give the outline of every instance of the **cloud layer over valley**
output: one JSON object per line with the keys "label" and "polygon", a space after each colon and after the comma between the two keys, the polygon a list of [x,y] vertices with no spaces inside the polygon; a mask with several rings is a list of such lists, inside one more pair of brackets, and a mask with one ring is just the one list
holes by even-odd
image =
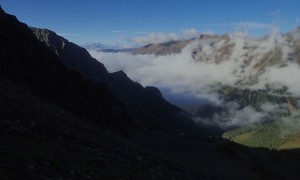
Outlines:
{"label": "cloud layer over valley", "polygon": [[[277,29],[273,29],[268,36],[260,39],[253,38],[247,34],[240,32],[224,36],[211,36],[203,38],[198,38],[191,42],[177,54],[159,55],[148,54],[144,55],[135,55],[128,53],[107,53],[94,51],[90,51],[90,54],[105,65],[110,72],[122,70],[132,79],[140,83],[145,86],[155,86],[160,88],[167,99],[172,102],[182,107],[187,107],[189,101],[193,105],[200,106],[204,104],[211,103],[217,106],[230,106],[229,110],[230,118],[224,125],[245,125],[248,123],[260,122],[268,112],[267,111],[257,112],[250,106],[242,109],[234,109],[234,105],[228,105],[220,95],[220,91],[227,87],[256,90],[267,90],[274,94],[274,89],[286,89],[284,96],[289,96],[300,97],[300,85],[299,81],[300,73],[299,61],[300,37],[300,30],[298,29],[286,35],[282,36]],[[186,30],[186,35],[196,36],[197,32],[192,30]],[[246,119],[242,123],[240,119]]]}

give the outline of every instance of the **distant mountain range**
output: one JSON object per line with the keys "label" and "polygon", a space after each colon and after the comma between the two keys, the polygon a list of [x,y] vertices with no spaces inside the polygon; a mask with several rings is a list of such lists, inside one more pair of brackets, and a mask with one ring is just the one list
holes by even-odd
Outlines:
{"label": "distant mountain range", "polygon": [[[217,65],[226,62],[230,62],[232,66],[236,66],[236,71],[231,75],[236,76],[240,79],[230,86],[220,85],[218,93],[227,103],[232,103],[238,107],[235,111],[239,111],[246,107],[251,107],[258,113],[263,111],[264,104],[268,104],[276,109],[268,111],[268,116],[259,124],[253,123],[252,125],[236,129],[225,133],[223,137],[248,146],[255,147],[264,147],[272,149],[299,148],[299,128],[298,124],[299,118],[297,114],[299,110],[299,101],[300,97],[299,90],[292,90],[298,85],[286,83],[290,81],[296,82],[296,78],[289,72],[300,73],[300,27],[282,35],[276,30],[267,36],[260,38],[253,38],[242,35],[204,36],[190,40],[178,41],[172,41],[167,43],[151,44],[132,50],[133,54],[154,54],[158,56],[164,56],[170,54],[177,54],[182,52],[184,48],[190,47],[194,48],[191,54],[195,62],[202,62]],[[195,116],[211,119],[216,115],[222,117],[225,122],[228,110],[223,105],[219,106],[210,105],[195,107],[191,110]],[[276,79],[277,73],[271,73],[271,71],[280,73],[280,70],[287,70]],[[265,80],[274,78],[274,80]]]}
{"label": "distant mountain range", "polygon": [[[269,103],[272,106],[280,107],[280,111],[276,110],[266,113],[267,115],[261,123],[273,122],[284,117],[289,117],[293,112],[290,110],[298,111],[300,104],[299,105],[300,94],[289,91],[294,84],[285,85],[284,83],[279,87],[275,79],[273,83],[269,81],[263,82],[265,78],[272,78],[273,75],[266,74],[275,69],[277,70],[294,67],[300,64],[300,27],[283,35],[276,30],[263,38],[254,38],[246,36],[242,34],[228,35],[204,35],[188,40],[172,41],[163,43],[149,44],[138,48],[126,49],[122,51],[136,55],[141,54],[153,54],[157,56],[163,56],[182,53],[185,48],[192,48],[191,55],[195,62],[218,65],[225,62],[231,63],[236,69],[233,76],[239,77],[237,81],[229,86],[218,82],[212,86],[216,86],[217,92],[227,103],[232,103],[237,107],[237,111],[250,107],[254,109],[254,111],[259,113],[263,111],[262,106]],[[211,122],[215,115],[223,117],[222,121],[226,123],[226,116],[229,116],[227,107],[223,105],[218,106],[210,104],[193,107],[186,108],[194,117],[201,117]],[[230,129],[238,127],[234,126],[228,128]],[[289,79],[295,79],[293,76]],[[287,77],[287,74],[282,75]]]}
{"label": "distant mountain range", "polygon": [[[290,32],[282,35],[275,30],[270,34],[262,38],[254,38],[239,34],[235,35],[202,35],[198,38],[187,40],[177,41],[173,41],[157,44],[151,44],[138,48],[132,49],[130,52],[134,54],[154,54],[158,56],[163,56],[171,54],[179,54],[186,48],[192,49],[190,52],[195,62],[203,63],[203,65],[212,65],[216,66],[226,64],[233,69],[231,76],[237,79],[226,84],[222,82],[212,82],[211,86],[215,86],[215,89],[219,89],[218,93],[230,100],[235,99],[237,103],[244,107],[251,104],[257,111],[260,105],[270,100],[274,103],[276,102],[271,98],[267,98],[267,95],[277,99],[277,103],[287,103],[287,97],[295,100],[291,103],[297,108],[296,100],[300,95],[296,89],[292,88],[293,84],[283,80],[272,78],[276,73],[274,71],[281,71],[285,69],[296,69],[300,62],[300,27]],[[250,100],[249,98],[255,98]],[[296,79],[291,77],[291,79]]]}
{"label": "distant mountain range", "polygon": [[223,38],[227,39],[229,37],[225,35],[224,36],[214,35],[207,35],[203,34],[198,37],[199,38],[194,38],[187,40],[169,41],[171,42],[157,43],[149,44],[141,47],[135,48],[130,49],[129,53],[130,52],[134,54],[149,54],[162,55],[175,54],[179,53],[188,45],[193,42],[198,41],[204,43],[202,44],[206,43],[210,44],[215,42]]}
{"label": "distant mountain range", "polygon": [[111,52],[121,52],[126,51],[131,48],[129,48],[124,46],[124,45],[116,43],[114,44],[108,44],[97,43],[93,43],[89,44],[85,44],[80,46],[82,47],[89,51],[93,50],[94,51]]}

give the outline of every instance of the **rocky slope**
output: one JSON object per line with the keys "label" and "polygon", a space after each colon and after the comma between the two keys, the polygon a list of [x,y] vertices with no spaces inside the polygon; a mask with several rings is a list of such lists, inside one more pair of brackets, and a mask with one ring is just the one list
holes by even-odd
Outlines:
{"label": "rocky slope", "polygon": [[6,15],[2,10],[1,15],[1,34],[0,51],[1,55],[0,70],[1,77],[10,79],[17,84],[31,90],[35,94],[43,99],[48,100],[58,105],[64,109],[85,120],[99,125],[116,127],[117,124],[132,125],[132,121],[129,116],[123,104],[118,101],[107,89],[106,87],[101,85],[95,86],[86,81],[77,73],[73,71],[69,71],[61,62],[57,55],[35,38],[27,25],[19,23],[15,17]]}
{"label": "rocky slope", "polygon": [[125,140],[120,140],[120,136],[127,136],[134,126],[132,121],[123,105],[115,98],[105,86],[99,85],[93,86],[78,74],[67,69],[56,54],[33,36],[32,32],[26,25],[19,22],[14,16],[8,15],[0,8],[0,57],[0,141],[0,179],[58,179],[62,178],[87,179],[117,179],[121,177],[127,179],[149,177],[156,179],[172,177],[184,179],[202,176],[189,170],[180,169],[169,163],[154,157],[148,153],[128,144]]}
{"label": "rocky slope", "polygon": [[154,157],[150,154],[135,147],[121,140],[111,133],[106,133],[107,127],[103,127],[93,125],[75,116],[70,112],[65,110],[53,103],[42,100],[30,91],[18,86],[12,81],[0,78],[0,153],[0,179],[104,179],[118,179],[121,177],[125,179],[142,179],[145,177],[150,177],[154,179],[163,179],[173,177],[179,179],[195,179],[202,177],[201,173],[196,173],[186,168],[180,169],[169,162],[166,162]]}
{"label": "rocky slope", "polygon": [[38,40],[44,42],[49,47],[54,50],[55,53],[60,56],[60,60],[71,70],[74,70],[80,73],[83,77],[87,79],[93,84],[99,83],[99,79],[101,79],[108,74],[108,72],[103,64],[99,63],[96,59],[92,58],[86,50],[82,48],[78,52],[79,47],[75,44],[66,40],[62,37],[59,36],[55,33],[51,31],[44,29],[31,28]]}
{"label": "rocky slope", "polygon": [[142,126],[146,129],[165,131],[169,131],[173,133],[182,133],[205,134],[210,133],[203,128],[197,128],[194,122],[188,118],[188,114],[182,110],[166,101],[162,96],[159,90],[154,87],[147,87],[145,88],[139,84],[133,81],[123,72],[108,73],[104,66],[89,55],[86,50],[78,46],[59,36],[53,32],[45,29],[31,28],[36,37],[43,42],[55,52],[69,69],[79,72],[82,76],[94,84],[105,84],[112,93],[126,105],[130,114],[138,125]]}
{"label": "rocky slope", "polygon": [[133,54],[154,54],[160,56],[162,55],[175,54],[181,53],[182,49],[183,49],[188,45],[196,41],[201,41],[206,43],[211,44],[217,41],[219,41],[223,39],[228,39],[228,36],[224,35],[224,36],[202,34],[197,38],[195,38],[187,40],[169,41],[170,42],[159,43],[149,44],[141,47],[129,49],[127,51],[132,53]]}
{"label": "rocky slope", "polygon": [[[69,179],[117,179],[121,178],[126,179],[217,179],[285,179],[298,177],[298,168],[296,164],[297,154],[271,152],[261,149],[251,149],[218,139],[210,138],[203,138],[167,136],[160,134],[149,135],[141,134],[134,136],[140,139],[133,142],[111,133],[105,133],[105,129],[83,121],[69,112],[50,102],[42,100],[31,92],[9,80],[0,78],[0,112],[1,116],[0,123],[0,179]],[[140,142],[138,146],[135,142]]]}
{"label": "rocky slope", "polygon": [[155,44],[150,44],[143,46],[139,48],[131,49],[130,52],[132,52],[134,54],[150,54],[161,55],[165,55],[175,53],[180,53],[181,51],[191,40],[184,40],[180,41],[172,41],[163,43]]}

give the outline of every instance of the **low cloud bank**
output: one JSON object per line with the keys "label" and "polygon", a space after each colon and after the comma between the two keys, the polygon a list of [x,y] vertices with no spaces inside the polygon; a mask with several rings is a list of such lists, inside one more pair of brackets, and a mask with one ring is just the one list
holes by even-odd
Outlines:
{"label": "low cloud bank", "polygon": [[161,43],[171,41],[175,41],[184,39],[188,39],[192,38],[199,37],[200,33],[196,29],[192,28],[190,29],[183,29],[181,34],[175,33],[171,33],[155,32],[151,32],[149,33],[145,36],[139,36],[132,39],[133,42],[137,44],[142,45],[154,43]]}
{"label": "low cloud bank", "polygon": [[[198,39],[188,45],[178,54],[171,54],[163,56],[149,55],[133,55],[129,53],[107,53],[90,51],[90,54],[104,64],[110,72],[122,70],[132,79],[140,83],[145,86],[155,86],[160,88],[167,99],[172,102],[182,107],[187,105],[189,101],[197,105],[201,105],[209,102],[215,105],[229,106],[224,104],[224,100],[220,97],[218,92],[221,88],[226,86],[257,90],[279,89],[283,87],[287,89],[286,93],[289,95],[300,97],[300,68],[297,60],[292,56],[294,52],[294,41],[300,41],[299,32],[295,31],[289,36],[282,36],[278,30],[274,28],[269,35],[261,39],[255,39],[244,33],[238,32],[231,35],[227,38],[221,38],[212,40]],[[257,113],[252,107],[245,107],[242,109],[236,109],[230,104],[228,118],[223,124],[223,126],[242,125],[259,122],[265,117],[268,107],[264,107],[265,112]],[[224,121],[224,117],[215,117],[213,119],[219,123]],[[196,35],[197,31],[189,30],[187,34]]]}

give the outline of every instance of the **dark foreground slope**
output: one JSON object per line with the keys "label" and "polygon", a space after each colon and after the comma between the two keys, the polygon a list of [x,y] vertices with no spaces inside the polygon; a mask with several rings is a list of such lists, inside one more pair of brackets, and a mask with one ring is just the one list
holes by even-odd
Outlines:
{"label": "dark foreground slope", "polygon": [[207,129],[198,127],[190,118],[189,120],[187,113],[174,105],[171,104],[165,100],[158,89],[154,87],[145,87],[131,80],[124,72],[120,71],[121,72],[108,73],[105,67],[99,62],[90,56],[90,54],[83,48],[59,36],[55,33],[49,30],[45,29],[31,28],[37,39],[43,42],[55,52],[57,53],[63,63],[70,69],[78,72],[85,78],[94,84],[106,84],[108,88],[121,102],[125,104],[130,114],[136,123],[146,129],[164,131],[180,134],[180,133],[201,135],[209,133]]}
{"label": "dark foreground slope", "polygon": [[155,158],[148,154],[127,145],[124,140],[120,140],[112,134],[123,134],[129,129],[134,127],[123,105],[113,97],[107,89],[101,85],[93,86],[83,79],[75,72],[69,71],[60,61],[55,53],[35,38],[27,25],[20,23],[14,16],[8,15],[0,8],[0,54],[1,58],[0,65],[0,168],[0,179],[46,179],[50,178],[57,179],[65,178],[78,179],[117,179],[121,177],[127,179],[147,177],[159,178],[176,177],[184,179],[199,176],[189,170],[177,169],[170,164]]}
{"label": "dark foreground slope", "polygon": [[197,179],[200,175],[191,171],[177,167],[170,163],[158,159],[147,153],[141,151],[134,147],[128,145],[111,134],[104,133],[104,129],[90,124],[83,121],[69,112],[54,104],[43,101],[38,98],[33,94],[21,88],[11,81],[0,78],[0,175],[0,179],[108,179],[142,179],[149,177],[156,179],[164,179],[172,177],[180,179]]}
{"label": "dark foreground slope", "polygon": [[[80,75],[65,68],[53,51],[48,49],[42,43],[38,42],[26,25],[19,23],[15,17],[5,14],[0,8],[0,53],[1,57],[0,64],[0,173],[0,179],[296,179],[300,176],[299,159],[299,152],[276,152],[263,149],[252,149],[217,138],[197,138],[189,136],[179,136],[162,133],[145,132],[141,131],[134,126],[123,107],[109,92],[105,87],[101,86],[96,87],[83,80]],[[135,134],[119,133],[127,129],[136,129]]]}
{"label": "dark foreground slope", "polygon": [[64,109],[85,120],[100,125],[107,126],[112,125],[116,127],[122,123],[130,125],[131,121],[123,105],[108,91],[106,87],[100,85],[93,86],[82,78],[78,73],[70,71],[62,64],[56,54],[51,51],[34,37],[27,25],[19,23],[15,17],[6,15],[1,10],[0,25],[1,23],[0,32],[0,54],[1,58],[0,65],[0,76],[11,80],[17,84],[33,91],[38,96],[46,100],[50,100]]}

